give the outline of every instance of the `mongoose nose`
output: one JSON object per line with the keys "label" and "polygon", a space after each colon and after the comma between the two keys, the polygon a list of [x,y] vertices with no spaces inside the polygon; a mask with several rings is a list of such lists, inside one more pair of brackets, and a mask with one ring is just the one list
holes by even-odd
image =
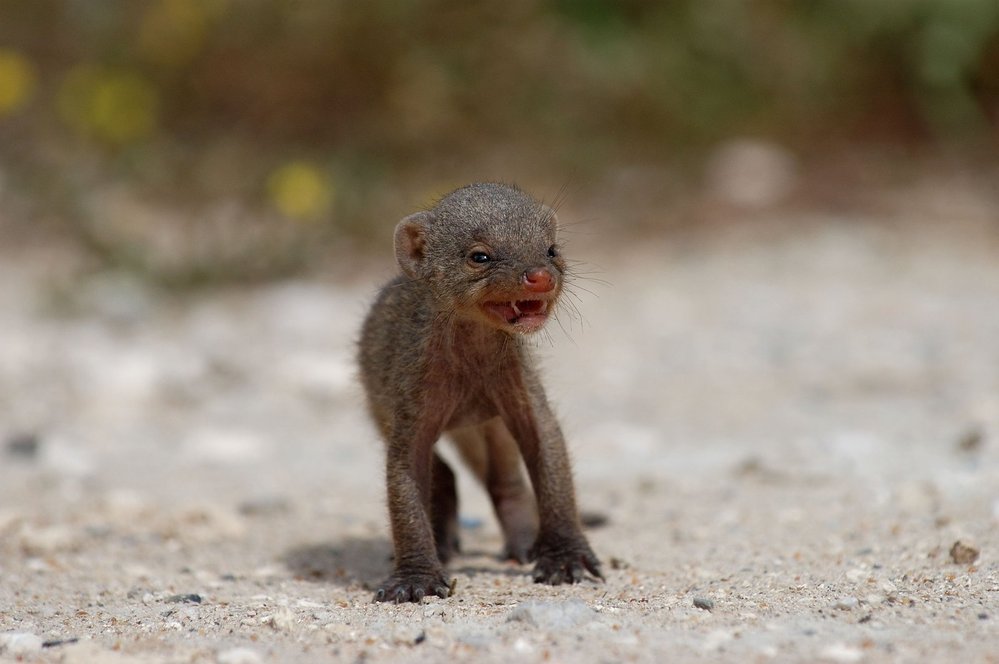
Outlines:
{"label": "mongoose nose", "polygon": [[547,268],[541,267],[535,267],[524,272],[523,279],[523,283],[526,290],[534,292],[542,293],[551,291],[555,286],[555,280],[552,274]]}

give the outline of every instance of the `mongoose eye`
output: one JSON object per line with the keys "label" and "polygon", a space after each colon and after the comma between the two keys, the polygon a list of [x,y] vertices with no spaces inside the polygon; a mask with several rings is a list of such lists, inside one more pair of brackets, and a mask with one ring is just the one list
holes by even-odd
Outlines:
{"label": "mongoose eye", "polygon": [[553,245],[549,247],[547,251],[547,255],[549,258],[553,258],[557,257],[558,253],[557,249],[555,245]]}
{"label": "mongoose eye", "polygon": [[469,260],[474,263],[481,264],[486,263],[490,261],[490,257],[487,253],[480,251],[474,251],[469,256]]}

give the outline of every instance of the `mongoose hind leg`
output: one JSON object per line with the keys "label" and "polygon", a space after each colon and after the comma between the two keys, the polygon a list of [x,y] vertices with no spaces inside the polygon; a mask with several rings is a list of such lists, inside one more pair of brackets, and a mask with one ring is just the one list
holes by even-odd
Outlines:
{"label": "mongoose hind leg", "polygon": [[436,453],[434,453],[432,472],[431,520],[438,559],[445,565],[460,549],[458,515],[458,500],[455,476],[448,464]]}
{"label": "mongoose hind leg", "polygon": [[503,557],[525,563],[532,559],[531,552],[538,532],[538,518],[536,504],[523,470],[519,448],[509,431],[498,417],[474,427],[468,427],[452,433],[452,438],[466,463],[475,473],[486,488],[503,531],[505,542]]}

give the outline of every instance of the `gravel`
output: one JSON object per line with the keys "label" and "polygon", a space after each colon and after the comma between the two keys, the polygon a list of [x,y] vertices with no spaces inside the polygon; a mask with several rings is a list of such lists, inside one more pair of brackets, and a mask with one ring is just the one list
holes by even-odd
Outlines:
{"label": "gravel", "polygon": [[381,451],[363,408],[352,359],[357,326],[377,283],[391,273],[391,251],[369,264],[286,282],[168,297],[113,275],[81,279],[51,247],[12,252],[0,259],[0,572],[0,660],[99,664],[179,662],[608,661],[988,661],[999,638],[999,491],[999,237],[991,198],[950,181],[912,188],[885,200],[876,219],[857,214],[806,214],[718,226],[712,233],[625,243],[574,235],[566,251],[600,265],[602,282],[577,281],[581,322],[564,311],[550,336],[537,338],[546,382],[571,445],[581,509],[604,516],[589,533],[608,579],[552,588],[531,583],[528,568],[498,560],[502,538],[484,493],[461,473],[463,552],[449,568],[457,582],[455,597],[399,606],[371,603],[372,589],[391,568]]}

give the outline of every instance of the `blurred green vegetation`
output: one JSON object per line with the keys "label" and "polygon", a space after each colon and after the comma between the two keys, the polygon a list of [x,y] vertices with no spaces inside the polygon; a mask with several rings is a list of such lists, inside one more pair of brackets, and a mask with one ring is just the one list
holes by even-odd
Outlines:
{"label": "blurred green vegetation", "polygon": [[[270,0],[0,0],[0,169],[7,214],[56,224],[112,260],[188,279],[235,272],[264,275],[293,268],[324,243],[356,239],[454,184],[486,174],[507,179],[569,175],[584,182],[619,164],[664,163],[688,158],[730,136],[767,136],[807,156],[835,142],[995,143],[999,124],[999,3],[995,0],[690,0],[512,0],[501,3],[470,3],[447,0],[328,0],[277,2]],[[154,265],[156,257],[187,243],[197,246],[198,260]],[[138,214],[145,204],[172,211],[165,214]]]}

